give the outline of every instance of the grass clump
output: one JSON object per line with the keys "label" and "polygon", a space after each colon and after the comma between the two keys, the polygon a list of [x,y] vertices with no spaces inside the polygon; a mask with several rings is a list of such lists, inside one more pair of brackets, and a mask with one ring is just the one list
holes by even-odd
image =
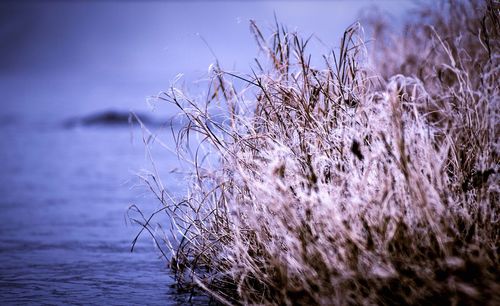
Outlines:
{"label": "grass clump", "polygon": [[[172,233],[162,238],[171,251],[170,264],[180,285],[200,287],[225,304],[295,304],[314,305],[405,304],[474,305],[499,304],[498,259],[499,225],[498,187],[499,43],[499,3],[494,1],[452,2],[443,3],[439,10],[422,10],[421,18],[406,27],[404,35],[393,34],[379,19],[372,22],[374,42],[365,45],[359,23],[345,30],[339,49],[321,57],[323,65],[315,68],[306,49],[309,41],[279,25],[268,40],[253,22],[251,29],[261,50],[267,55],[267,62],[257,61],[252,76],[223,71],[217,63],[211,71],[211,90],[204,101],[194,100],[174,87],[158,97],[179,106],[188,122],[176,137],[180,157],[192,153],[193,175],[188,195],[181,201],[169,200],[163,187],[154,179],[147,180],[170,217]],[[192,149],[190,138],[194,135],[200,137],[199,145]],[[215,107],[219,110],[216,117],[210,110]]]}

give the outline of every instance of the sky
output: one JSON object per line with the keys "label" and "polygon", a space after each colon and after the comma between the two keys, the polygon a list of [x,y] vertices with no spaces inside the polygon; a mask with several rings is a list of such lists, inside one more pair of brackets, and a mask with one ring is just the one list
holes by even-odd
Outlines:
{"label": "sky", "polygon": [[[192,81],[204,77],[210,64],[215,60],[210,48],[225,68],[243,71],[247,71],[258,51],[249,30],[249,20],[254,19],[265,31],[273,25],[275,13],[281,22],[307,36],[313,33],[329,46],[336,47],[344,29],[357,19],[362,9],[370,9],[376,5],[396,21],[412,5],[410,1],[177,1],[43,1],[1,1],[0,6],[0,83],[1,101],[0,118],[13,117],[34,120],[57,119],[109,109],[124,110],[148,110],[147,98],[167,89],[177,74],[183,73],[189,88]],[[172,112],[170,107],[155,110],[161,114]]]}

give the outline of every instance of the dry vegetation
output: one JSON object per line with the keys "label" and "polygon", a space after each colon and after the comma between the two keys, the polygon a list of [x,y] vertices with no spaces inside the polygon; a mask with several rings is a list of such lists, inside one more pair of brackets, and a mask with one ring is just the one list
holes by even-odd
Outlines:
{"label": "dry vegetation", "polygon": [[[211,71],[212,80],[210,94],[202,101],[191,98],[180,90],[172,87],[157,98],[177,104],[188,122],[176,136],[179,156],[186,158],[192,153],[193,175],[188,195],[181,201],[172,200],[156,178],[146,180],[171,219],[170,232],[155,239],[171,251],[167,256],[181,286],[195,286],[208,292],[223,304],[247,304],[357,305],[361,304],[416,305],[500,305],[499,265],[498,144],[500,43],[499,4],[496,0],[442,3],[439,10],[422,10],[420,18],[397,36],[380,20],[374,19],[370,24],[375,40],[365,44],[360,26],[355,24],[346,30],[339,48],[322,57],[323,67],[312,67],[306,48],[308,41],[278,25],[269,40],[253,22],[251,29],[268,62],[257,61],[252,76],[226,72],[217,64]],[[224,108],[224,120],[215,119],[212,110]],[[189,148],[193,136],[199,137],[199,146]],[[152,233],[152,224],[142,222]]]}

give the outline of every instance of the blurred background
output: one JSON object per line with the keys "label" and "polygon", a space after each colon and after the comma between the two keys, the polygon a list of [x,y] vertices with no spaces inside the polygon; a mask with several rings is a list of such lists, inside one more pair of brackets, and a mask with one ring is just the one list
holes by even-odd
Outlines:
{"label": "blurred background", "polygon": [[[184,304],[189,297],[175,290],[164,261],[160,260],[151,238],[142,236],[134,253],[130,253],[131,243],[140,228],[127,223],[126,210],[132,204],[138,204],[148,215],[160,205],[145,188],[140,186],[134,173],[151,167],[145,152],[140,130],[127,124],[129,110],[140,113],[152,123],[167,122],[177,111],[168,105],[146,103],[149,97],[167,89],[178,74],[183,73],[182,83],[193,91],[202,90],[196,81],[207,77],[207,68],[218,58],[224,68],[246,72],[259,52],[249,31],[249,19],[253,19],[270,35],[276,13],[279,21],[307,36],[314,33],[323,42],[312,45],[311,53],[320,54],[336,47],[345,28],[358,19],[363,10],[373,11],[377,6],[391,22],[398,23],[407,10],[416,5],[410,1],[202,1],[1,1],[0,9],[0,303],[5,304],[33,303],[136,304]],[[165,150],[155,149],[153,153],[165,184],[175,195],[185,190],[181,179],[168,172],[178,166],[177,158]]]}

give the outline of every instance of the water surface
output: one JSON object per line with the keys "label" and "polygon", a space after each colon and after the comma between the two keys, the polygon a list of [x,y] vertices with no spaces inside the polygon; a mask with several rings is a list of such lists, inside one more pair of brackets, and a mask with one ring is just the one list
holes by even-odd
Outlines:
{"label": "water surface", "polygon": [[[65,304],[82,302],[86,304],[163,304],[177,303],[185,298],[172,287],[172,278],[149,237],[143,235],[134,253],[130,253],[131,242],[139,228],[126,222],[125,213],[129,205],[138,203],[147,213],[159,206],[144,188],[132,186],[138,183],[132,172],[148,166],[138,129],[131,135],[131,129],[126,127],[91,127],[67,129],[57,125],[40,126],[18,124],[0,127],[0,158],[2,169],[0,173],[0,256],[2,265],[0,271],[0,302],[14,304],[33,303]],[[177,160],[166,154],[157,154],[163,168],[175,167]]]}

